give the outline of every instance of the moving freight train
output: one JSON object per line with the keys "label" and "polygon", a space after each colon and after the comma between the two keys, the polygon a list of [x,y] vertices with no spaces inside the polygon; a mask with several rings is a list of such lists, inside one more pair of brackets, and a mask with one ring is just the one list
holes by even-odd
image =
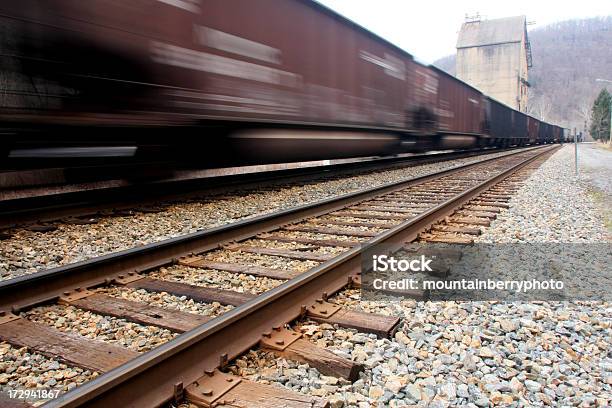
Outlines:
{"label": "moving freight train", "polygon": [[4,135],[2,160],[41,156],[100,155],[162,155],[202,166],[226,161],[242,163],[271,162],[378,155],[438,149],[535,144],[557,142],[562,139],[562,129],[509,108],[437,68],[417,63],[410,54],[315,2],[308,0],[128,0],[24,0],[0,3],[2,66],[0,127]]}

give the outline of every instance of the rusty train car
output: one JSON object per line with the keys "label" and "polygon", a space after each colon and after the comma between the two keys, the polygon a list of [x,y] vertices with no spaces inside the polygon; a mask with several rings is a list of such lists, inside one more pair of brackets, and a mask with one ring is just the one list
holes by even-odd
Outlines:
{"label": "rusty train car", "polygon": [[96,147],[107,160],[118,147],[134,147],[134,154],[143,156],[160,154],[204,166],[222,161],[239,163],[274,162],[392,154],[426,150],[555,142],[554,127],[517,112],[433,66],[421,65],[408,53],[318,3],[308,0],[229,0],[127,0],[24,0],[0,3],[1,50],[4,56],[0,69],[5,76],[0,103],[0,126],[6,136],[1,150],[2,160],[31,157],[37,152],[48,152],[67,147]]}

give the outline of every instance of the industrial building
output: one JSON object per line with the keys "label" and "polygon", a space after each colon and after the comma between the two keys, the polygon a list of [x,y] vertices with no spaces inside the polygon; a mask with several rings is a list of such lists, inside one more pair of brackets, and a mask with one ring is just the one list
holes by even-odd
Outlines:
{"label": "industrial building", "polygon": [[531,65],[531,51],[526,26],[526,16],[519,16],[490,20],[481,20],[480,17],[467,19],[461,28],[456,46],[457,50],[456,69],[457,77],[496,99],[517,110],[526,111],[529,84],[528,79],[528,70]]}

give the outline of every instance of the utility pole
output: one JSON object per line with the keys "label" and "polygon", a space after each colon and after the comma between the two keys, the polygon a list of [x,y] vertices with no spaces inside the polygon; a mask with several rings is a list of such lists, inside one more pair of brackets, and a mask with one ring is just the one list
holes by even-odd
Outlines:
{"label": "utility pole", "polygon": [[[609,106],[610,114],[609,131],[610,131],[609,135],[609,139],[608,143],[612,145],[612,93],[609,93],[610,97]],[[612,83],[612,80],[597,78],[596,81],[599,82],[605,82]]]}

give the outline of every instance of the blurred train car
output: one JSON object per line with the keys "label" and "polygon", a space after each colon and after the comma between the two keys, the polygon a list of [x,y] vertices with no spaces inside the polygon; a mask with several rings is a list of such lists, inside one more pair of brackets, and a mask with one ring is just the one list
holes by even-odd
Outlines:
{"label": "blurred train car", "polygon": [[[199,147],[205,148],[191,159],[197,160],[208,151],[210,159],[224,155],[239,161],[285,161],[387,154],[399,151],[401,140],[407,133],[406,114],[416,110],[411,104],[410,55],[349,21],[309,1],[237,1],[231,2],[186,0],[178,1],[142,0],[134,1],[25,0],[15,4],[2,3],[0,12],[17,27],[19,64],[23,75],[45,85],[37,87],[42,102],[33,108],[27,104],[3,110],[3,120],[16,125],[48,124],[69,125],[72,132],[62,129],[50,144],[79,142],[70,135],[84,131],[80,125],[107,129],[100,132],[88,132],[88,143],[115,143],[108,128],[127,130],[121,136],[140,147],[169,143],[167,134],[156,131],[161,127],[173,126],[173,141],[183,158]],[[22,133],[16,143],[25,143],[29,136]],[[43,91],[50,88],[64,91],[51,93]],[[35,143],[42,142],[35,131]],[[145,132],[135,131],[144,126]]]}
{"label": "blurred train car", "polygon": [[[228,2],[205,0],[135,0],[123,2],[111,0],[22,0],[0,3],[0,19],[4,32],[0,45],[6,56],[0,69],[11,78],[3,94],[0,126],[5,136],[1,158],[28,158],[28,151],[58,155],[58,149],[64,149],[63,158],[82,146],[81,154],[109,159],[114,153],[147,157],[160,155],[200,166],[305,160],[390,154],[421,150],[521,144],[532,139],[523,116],[437,68],[420,65],[408,53],[319,4],[309,0],[235,0]],[[544,135],[539,128],[537,142]]]}
{"label": "blurred train car", "polygon": [[432,75],[436,78],[438,85],[434,106],[427,106],[432,112],[437,121],[435,131],[437,135],[434,147],[447,149],[476,147],[480,144],[484,144],[486,136],[483,132],[485,117],[485,112],[483,106],[483,94],[479,91],[445,72],[433,66],[429,66]]}

